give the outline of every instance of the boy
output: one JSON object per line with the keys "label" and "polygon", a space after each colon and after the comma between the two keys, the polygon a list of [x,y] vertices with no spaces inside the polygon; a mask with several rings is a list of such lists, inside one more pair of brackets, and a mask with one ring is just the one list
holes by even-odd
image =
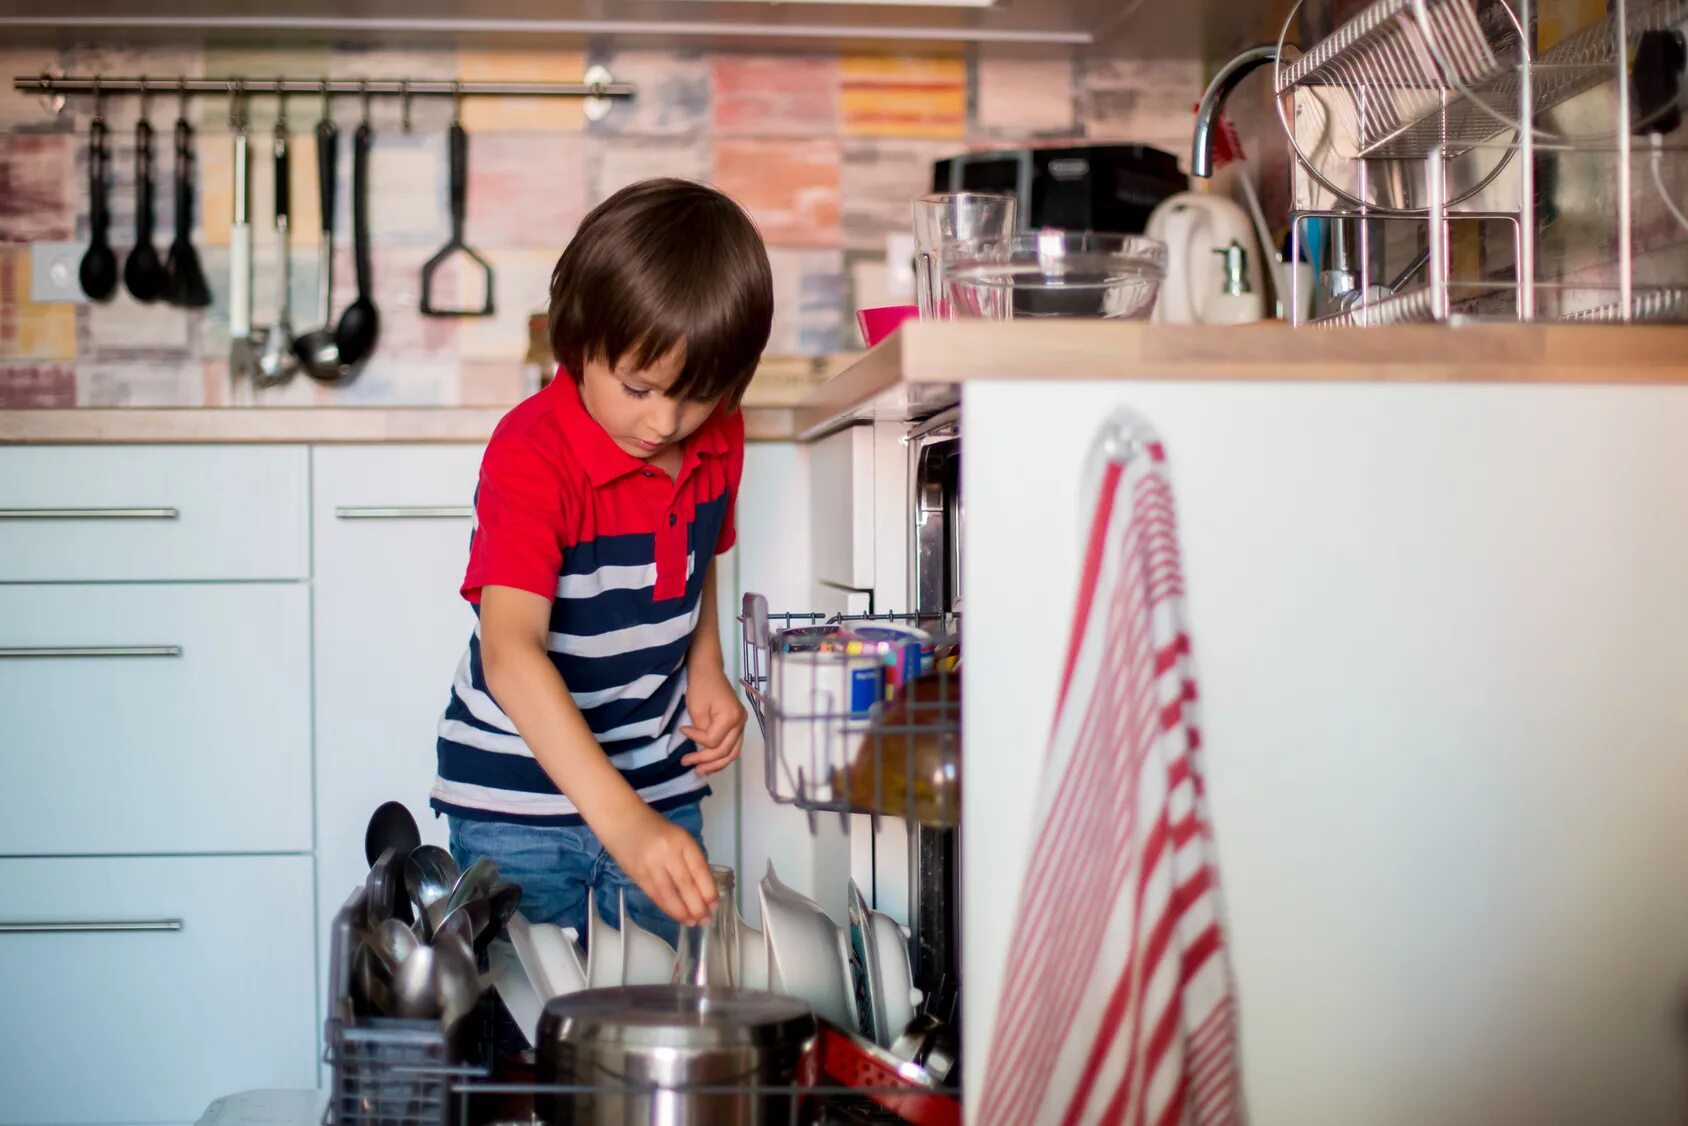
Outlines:
{"label": "boy", "polygon": [[593,889],[600,914],[614,924],[621,891],[634,921],[674,943],[681,923],[705,921],[717,897],[700,839],[705,779],[735,760],[747,717],[727,674],[717,628],[715,556],[735,541],[734,506],[743,463],[743,422],[736,408],[770,335],[772,276],[764,246],[744,211],[713,188],[662,178],[626,187],[591,211],[558,261],[550,285],[549,332],[558,378],[501,420],[484,456],[476,496],[476,522],[462,594],[477,607],[478,621],[439,728],[433,807],[449,817],[451,850],[461,864],[486,855],[522,889],[525,916],[586,931],[586,896]]}

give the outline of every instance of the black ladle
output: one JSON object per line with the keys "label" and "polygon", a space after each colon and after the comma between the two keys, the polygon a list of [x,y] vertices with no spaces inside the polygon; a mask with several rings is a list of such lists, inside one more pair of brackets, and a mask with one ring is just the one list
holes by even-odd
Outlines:
{"label": "black ladle", "polygon": [[368,160],[372,139],[372,128],[366,119],[355,132],[353,147],[353,224],[354,252],[358,296],[343,312],[335,330],[335,340],[341,365],[354,365],[366,358],[374,349],[379,333],[379,314],[370,296],[371,286],[368,211]]}
{"label": "black ladle", "polygon": [[166,282],[165,269],[152,242],[154,214],[154,163],[153,130],[148,120],[144,116],[136,124],[135,151],[137,193],[135,210],[136,224],[135,242],[126,259],[123,272],[125,287],[138,302],[149,303],[155,301],[164,290]]}
{"label": "black ladle", "polygon": [[175,234],[165,260],[166,279],[164,297],[171,304],[183,307],[207,307],[212,299],[199,258],[191,240],[193,222],[192,205],[193,129],[184,116],[175,123]]}
{"label": "black ladle", "polygon": [[109,159],[108,129],[97,113],[90,125],[88,159],[90,183],[90,243],[79,265],[79,280],[83,292],[94,301],[107,301],[115,290],[118,279],[118,264],[108,241],[109,214],[106,194]]}
{"label": "black ladle", "polygon": [[321,382],[332,384],[344,383],[354,377],[358,369],[341,362],[335,327],[332,321],[332,277],[336,191],[338,131],[326,114],[325,105],[325,116],[316,128],[316,144],[319,179],[320,236],[318,272],[320,326],[295,339],[294,351],[308,375]]}

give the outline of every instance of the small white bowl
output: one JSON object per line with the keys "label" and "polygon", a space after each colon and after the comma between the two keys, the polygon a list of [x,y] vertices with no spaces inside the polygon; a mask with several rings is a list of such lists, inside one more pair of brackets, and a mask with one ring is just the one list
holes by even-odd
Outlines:
{"label": "small white bowl", "polygon": [[770,990],[806,1001],[817,1014],[851,1031],[860,1027],[849,968],[848,938],[817,903],[780,882],[770,861],[768,873],[760,883],[761,902],[768,949]]}
{"label": "small white bowl", "polygon": [[739,920],[739,942],[740,950],[739,983],[741,988],[763,991],[769,990],[769,958],[766,938],[763,931],[750,927],[741,916]]}
{"label": "small white bowl", "polygon": [[611,926],[600,917],[595,905],[595,892],[588,891],[588,927],[589,943],[587,949],[586,974],[588,985],[592,989],[618,987],[623,984],[625,959],[623,941],[623,932]]}
{"label": "small white bowl", "polygon": [[517,911],[508,921],[507,930],[515,953],[523,969],[542,1002],[561,995],[582,990],[588,987],[583,955],[577,943],[575,931],[550,924],[533,924]]}

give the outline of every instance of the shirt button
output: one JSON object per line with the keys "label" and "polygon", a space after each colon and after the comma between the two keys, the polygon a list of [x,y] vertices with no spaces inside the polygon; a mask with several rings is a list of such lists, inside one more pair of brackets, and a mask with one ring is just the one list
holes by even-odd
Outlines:
{"label": "shirt button", "polygon": [[669,526],[672,527],[676,525],[677,521],[677,514],[670,513],[668,519]]}
{"label": "shirt button", "polygon": [[645,470],[642,475],[647,478],[653,478],[656,474],[650,470]]}

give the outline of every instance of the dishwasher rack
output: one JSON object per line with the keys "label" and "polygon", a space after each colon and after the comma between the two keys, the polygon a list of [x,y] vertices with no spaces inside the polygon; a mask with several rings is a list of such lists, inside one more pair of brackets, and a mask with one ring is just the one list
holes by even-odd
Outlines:
{"label": "dishwasher rack", "polygon": [[932,1082],[926,1073],[873,1044],[823,1023],[814,1050],[824,1082],[775,1087],[753,1085],[542,1084],[535,1081],[531,1053],[514,1056],[499,1049],[515,1026],[490,987],[485,990],[478,1005],[448,1037],[436,1022],[370,1017],[356,1012],[351,989],[352,965],[363,935],[367,891],[360,885],[335,915],[331,928],[329,988],[324,1061],[332,1072],[323,1126],[508,1126],[537,1123],[535,1099],[558,1096],[579,1099],[745,1094],[789,1108],[767,1126],[825,1126],[829,1124],[960,1126],[960,1090]]}
{"label": "dishwasher rack", "polygon": [[775,800],[815,814],[861,815],[898,817],[913,826],[941,829],[956,828],[960,817],[961,693],[959,666],[940,656],[928,671],[913,673],[889,690],[875,677],[874,658],[853,651],[802,652],[803,664],[791,660],[789,638],[818,628],[837,627],[845,633],[867,626],[914,627],[947,642],[959,636],[959,615],[936,616],[901,613],[829,614],[818,612],[769,612],[764,597],[751,592],[743,601],[741,683],[764,738],[766,789]]}

